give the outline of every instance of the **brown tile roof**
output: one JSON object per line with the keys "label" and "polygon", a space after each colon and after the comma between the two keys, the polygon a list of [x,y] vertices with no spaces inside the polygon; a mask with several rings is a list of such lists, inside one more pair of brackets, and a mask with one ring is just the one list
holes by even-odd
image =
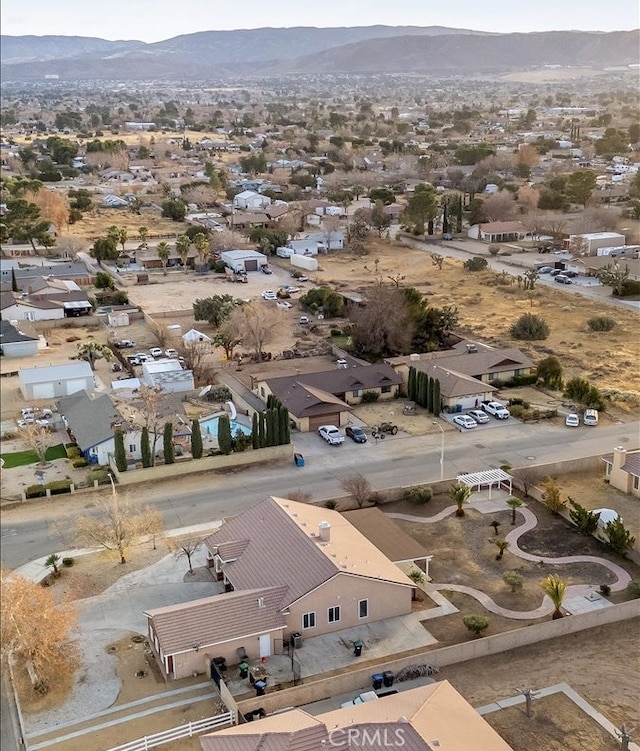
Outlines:
{"label": "brown tile roof", "polygon": [[[329,392],[309,386],[297,381],[290,383],[281,383],[276,385],[272,392],[280,398],[291,414],[297,417],[335,413],[337,407],[340,411],[347,410],[352,411],[351,407],[343,401]],[[280,382],[284,379],[276,379]]]}
{"label": "brown tile roof", "polygon": [[[213,556],[230,543],[249,541],[239,558],[224,566],[225,575],[236,590],[260,587],[287,585],[287,591],[283,608],[340,573],[363,576],[409,586],[411,582],[400,569],[387,558],[338,512],[290,500],[270,497],[226,523],[216,532],[205,539],[205,545]],[[321,542],[318,535],[318,526],[321,521],[330,522],[330,542]]]}
{"label": "brown tile roof", "polygon": [[149,610],[145,614],[152,623],[164,656],[214,645],[234,639],[282,628],[286,625],[281,609],[286,592],[286,586],[253,589],[216,595],[176,605]]}
{"label": "brown tile roof", "polygon": [[626,461],[621,468],[624,471],[628,473],[636,476],[640,476],[640,454],[639,450],[634,452],[628,452],[626,456]]}
{"label": "brown tile roof", "polygon": [[392,561],[405,561],[427,556],[428,552],[417,540],[409,535],[378,508],[364,508],[350,511],[342,512],[342,515],[387,557]]}
{"label": "brown tile roof", "polygon": [[290,210],[288,204],[273,204],[265,208],[265,212],[270,218],[274,219],[284,215]]}
{"label": "brown tile roof", "polygon": [[524,232],[524,227],[519,221],[503,221],[501,222],[480,223],[479,227],[482,232],[491,234],[517,232]]}

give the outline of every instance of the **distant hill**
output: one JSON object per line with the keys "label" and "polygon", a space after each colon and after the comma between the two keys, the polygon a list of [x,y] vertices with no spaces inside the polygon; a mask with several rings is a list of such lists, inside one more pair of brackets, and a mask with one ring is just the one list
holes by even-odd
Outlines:
{"label": "distant hill", "polygon": [[460,74],[509,71],[548,64],[602,67],[638,63],[638,32],[549,32],[525,34],[494,34],[442,27],[411,27],[370,26],[366,27],[322,29],[305,27],[199,32],[151,44],[135,41],[113,41],[84,37],[44,36],[2,37],[2,80],[43,80],[46,74],[58,74],[61,80],[140,80],[147,79],[182,80],[241,75],[332,73],[391,73],[406,72]]}

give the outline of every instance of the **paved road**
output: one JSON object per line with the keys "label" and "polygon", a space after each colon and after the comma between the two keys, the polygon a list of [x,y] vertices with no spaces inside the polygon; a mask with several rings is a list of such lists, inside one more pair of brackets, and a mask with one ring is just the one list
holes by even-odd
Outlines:
{"label": "paved road", "polygon": [[[358,471],[367,477],[376,490],[436,481],[440,478],[440,434],[418,437],[389,437],[383,442],[358,445],[350,442],[338,447],[328,447],[316,435],[296,436],[296,449],[302,450],[306,459],[305,467],[297,468],[291,463],[249,469],[241,468],[234,472],[198,476],[136,488],[134,492],[135,500],[153,504],[163,515],[167,528],[189,526],[235,514],[250,507],[268,494],[284,496],[301,489],[317,501],[342,496],[341,479]],[[617,445],[637,447],[639,440],[639,422],[593,428],[583,427],[574,430],[542,423],[535,425],[506,424],[496,429],[445,433],[444,478],[454,478],[458,473],[477,471],[506,463],[519,467],[596,455],[610,451]],[[61,543],[51,534],[50,525],[57,516],[82,512],[89,500],[85,494],[63,500],[47,501],[3,511],[0,526],[0,557],[4,565],[14,568],[61,548]]]}

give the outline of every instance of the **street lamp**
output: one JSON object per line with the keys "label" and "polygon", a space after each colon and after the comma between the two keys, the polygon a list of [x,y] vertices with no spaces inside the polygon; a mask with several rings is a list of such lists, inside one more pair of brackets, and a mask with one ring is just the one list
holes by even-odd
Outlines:
{"label": "street lamp", "polygon": [[432,424],[440,429],[441,433],[441,440],[440,463],[440,480],[442,481],[444,478],[444,441],[445,435],[444,430],[440,424],[436,421],[432,421]]}

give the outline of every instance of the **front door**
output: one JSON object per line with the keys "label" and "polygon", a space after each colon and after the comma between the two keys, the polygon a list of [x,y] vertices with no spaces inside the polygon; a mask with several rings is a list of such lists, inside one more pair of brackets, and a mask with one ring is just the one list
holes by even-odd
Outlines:
{"label": "front door", "polygon": [[259,640],[260,658],[270,657],[272,653],[271,650],[271,634],[264,634],[259,636]]}

